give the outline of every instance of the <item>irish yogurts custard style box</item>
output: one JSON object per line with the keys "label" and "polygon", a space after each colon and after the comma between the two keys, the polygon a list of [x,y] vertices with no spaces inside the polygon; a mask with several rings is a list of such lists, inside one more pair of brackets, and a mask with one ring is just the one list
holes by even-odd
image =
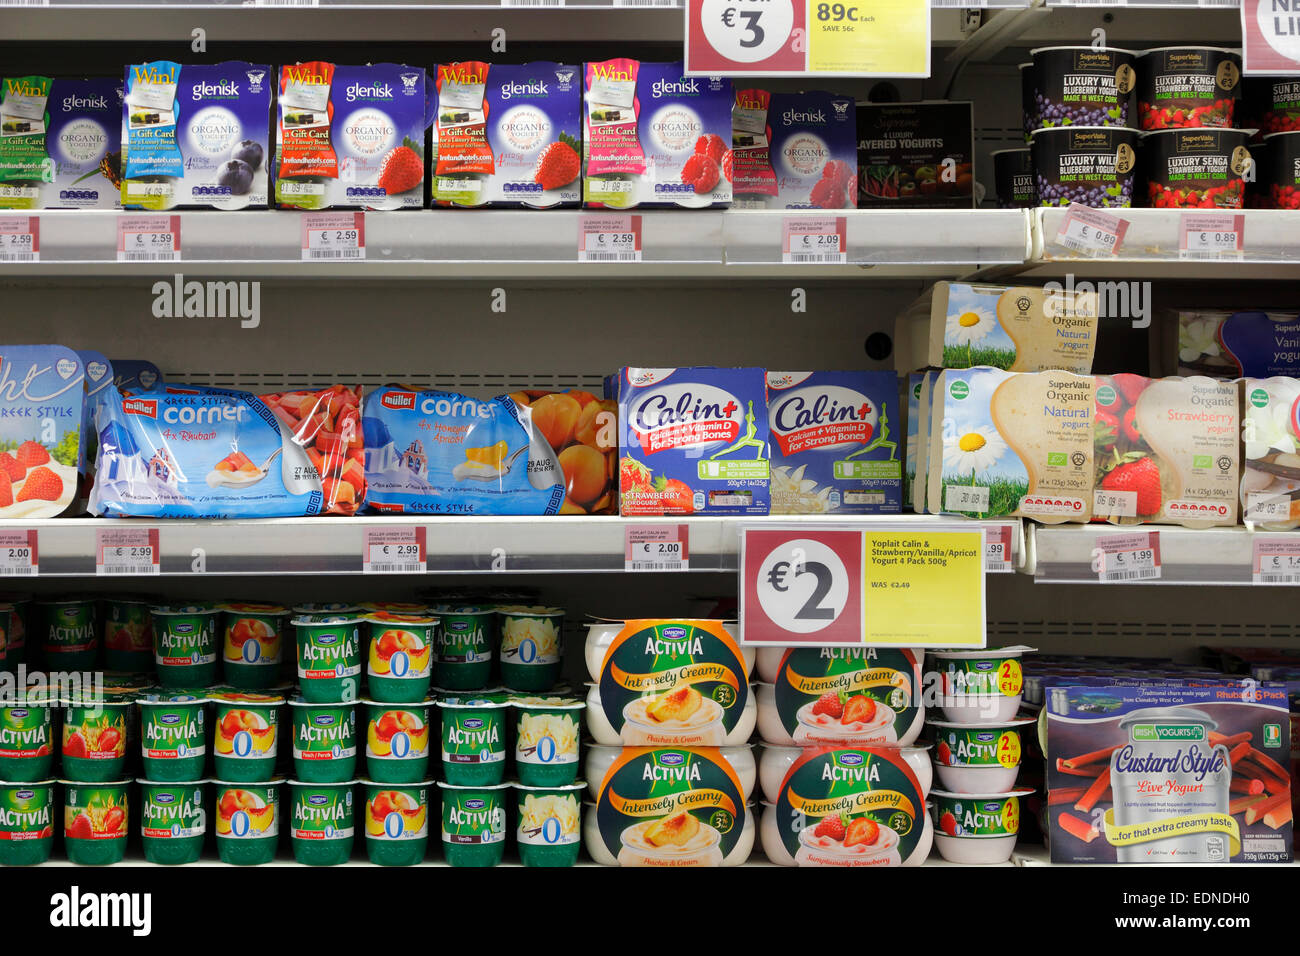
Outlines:
{"label": "irish yogurts custard style box", "polygon": [[440,205],[537,207],[575,206],[581,201],[582,80],[580,67],[551,62],[504,65],[473,61],[439,65],[437,69],[437,113],[432,129],[431,165],[434,176],[434,201]]}
{"label": "irish yogurts custard style box", "polygon": [[732,83],[723,77],[684,77],[682,62],[651,63],[622,58],[584,64],[584,79],[583,200],[587,207],[621,209],[644,206],[703,208],[730,205],[732,198]]}
{"label": "irish yogurts custard style box", "polygon": [[901,510],[903,461],[899,443],[898,382],[893,372],[853,371],[767,372],[769,426],[771,433],[771,514],[863,513],[897,513]]}
{"label": "irish yogurts custard style box", "polygon": [[758,89],[737,90],[732,116],[733,182],[736,204],[742,208],[825,209],[855,208],[857,191],[856,122],[853,99],[825,92],[769,93]]}
{"label": "irish yogurts custard style box", "polygon": [[620,510],[623,515],[762,514],[769,513],[769,436],[765,371],[757,368],[694,367],[690,368],[625,368],[607,382],[607,395],[618,398]]}

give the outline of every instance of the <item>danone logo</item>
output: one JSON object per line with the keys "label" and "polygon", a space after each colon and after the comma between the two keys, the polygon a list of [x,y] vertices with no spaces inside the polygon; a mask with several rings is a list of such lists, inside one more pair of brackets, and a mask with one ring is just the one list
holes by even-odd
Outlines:
{"label": "danone logo", "polygon": [[316,636],[315,641],[319,646],[330,647],[338,642],[339,636],[335,634],[324,634]]}
{"label": "danone logo", "polygon": [[461,632],[468,630],[470,625],[464,621],[456,621],[451,623],[450,630]]}
{"label": "danone logo", "polygon": [[471,718],[473,717],[465,719],[464,726],[468,729],[478,729],[484,727],[484,721],[480,718]]}
{"label": "danone logo", "polygon": [[381,399],[381,403],[384,407],[396,410],[401,410],[414,409],[416,398],[415,392],[390,392],[385,394]]}
{"label": "danone logo", "polygon": [[155,794],[153,798],[154,802],[165,805],[173,803],[175,799],[174,794],[164,792]]}
{"label": "danone logo", "polygon": [[822,386],[798,390],[782,397],[772,408],[769,422],[776,442],[784,455],[789,456],[805,450],[869,443],[876,431],[878,416],[877,408],[868,397],[854,390],[837,386]]}
{"label": "danone logo", "polygon": [[315,794],[308,798],[309,803],[315,806],[323,806],[328,802],[328,798],[325,795]]}
{"label": "danone logo", "polygon": [[687,632],[683,627],[665,627],[662,632],[663,638],[671,640],[679,640],[685,637]]}
{"label": "danone logo", "polygon": [[853,767],[861,765],[865,759],[863,755],[859,753],[847,753],[840,756],[839,761],[841,765]]}
{"label": "danone logo", "polygon": [[167,714],[160,717],[160,721],[165,724],[172,725],[179,723],[181,719],[179,715],[171,714]]}
{"label": "danone logo", "polygon": [[464,805],[467,810],[478,810],[484,808],[486,804],[484,800],[477,798],[470,798],[465,801]]}
{"label": "danone logo", "polygon": [[318,726],[327,727],[333,724],[334,720],[333,715],[324,714],[326,715],[317,715],[314,719],[314,721]]}
{"label": "danone logo", "polygon": [[129,398],[123,400],[122,406],[124,413],[132,415],[142,416],[157,419],[157,400],[150,400]]}
{"label": "danone logo", "polygon": [[681,765],[686,759],[684,754],[673,752],[666,752],[659,755],[659,761],[662,765],[671,767]]}
{"label": "danone logo", "polygon": [[666,385],[638,396],[629,409],[630,424],[646,454],[650,454],[664,450],[733,442],[739,436],[746,412],[745,406],[732,394],[720,388],[700,383]]}

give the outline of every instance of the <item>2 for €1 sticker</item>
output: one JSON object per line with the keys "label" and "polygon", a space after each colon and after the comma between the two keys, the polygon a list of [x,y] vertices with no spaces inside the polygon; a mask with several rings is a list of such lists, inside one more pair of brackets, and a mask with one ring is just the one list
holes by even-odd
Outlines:
{"label": "2 for \u20ac1 sticker", "polygon": [[1004,732],[1000,735],[997,747],[997,758],[1000,765],[1007,768],[1019,767],[1021,760],[1021,748],[1019,732]]}
{"label": "2 for \u20ac1 sticker", "polygon": [[1016,696],[1021,694],[1023,686],[1023,673],[1019,660],[1007,659],[1000,664],[997,678],[999,691],[1006,696]]}

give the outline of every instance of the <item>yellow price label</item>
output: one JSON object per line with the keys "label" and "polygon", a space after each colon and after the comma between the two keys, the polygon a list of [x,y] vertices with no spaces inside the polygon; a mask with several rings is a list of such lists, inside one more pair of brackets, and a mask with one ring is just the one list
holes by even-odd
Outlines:
{"label": "yellow price label", "polygon": [[1012,768],[1019,766],[1021,759],[1021,744],[1018,732],[1003,732],[1000,737],[997,747],[997,760],[1003,767]]}
{"label": "yellow price label", "polygon": [[928,0],[808,0],[807,11],[808,39],[808,71],[813,73],[927,78],[930,74],[930,14]]}
{"label": "yellow price label", "polygon": [[998,689],[1004,695],[1013,697],[1021,694],[1023,687],[1023,672],[1019,661],[1015,659],[1009,659],[1002,662],[998,671]]}
{"label": "yellow price label", "polygon": [[1018,833],[1020,816],[1019,809],[1019,800],[1015,796],[1007,799],[1003,809],[1002,818],[1003,826],[1006,832],[1011,834]]}
{"label": "yellow price label", "polygon": [[919,646],[950,648],[981,648],[985,642],[985,582],[981,531],[936,531],[912,532],[880,530],[863,532],[862,575],[863,638],[866,645]]}

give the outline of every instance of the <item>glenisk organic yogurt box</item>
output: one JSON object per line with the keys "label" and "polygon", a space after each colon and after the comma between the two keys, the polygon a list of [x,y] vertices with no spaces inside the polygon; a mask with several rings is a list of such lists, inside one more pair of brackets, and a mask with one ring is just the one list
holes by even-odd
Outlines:
{"label": "glenisk organic yogurt box", "polygon": [[77,490],[84,394],[82,362],[74,351],[57,345],[0,346],[0,450],[0,518],[37,518],[58,516],[72,504]]}
{"label": "glenisk organic yogurt box", "polygon": [[[737,178],[734,185],[737,205],[746,208],[809,209],[855,208],[857,204],[857,165],[856,112],[853,98],[824,92],[770,93],[748,90],[738,92],[732,114],[733,144],[737,162],[740,158],[740,144],[745,143],[744,182]],[[771,177],[755,168],[765,154]]]}

